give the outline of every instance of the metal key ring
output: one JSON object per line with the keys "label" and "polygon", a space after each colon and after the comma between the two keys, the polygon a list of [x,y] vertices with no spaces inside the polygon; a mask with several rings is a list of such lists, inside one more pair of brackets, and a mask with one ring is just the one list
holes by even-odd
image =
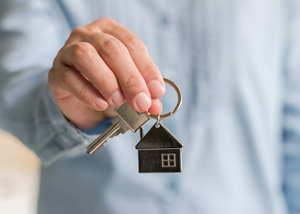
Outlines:
{"label": "metal key ring", "polygon": [[[182,95],[180,90],[178,86],[173,82],[165,78],[163,78],[164,82],[168,84],[174,88],[176,92],[178,97],[178,101],[176,106],[175,107],[173,111],[163,115],[160,115],[160,119],[162,119],[160,120],[168,118],[174,115],[179,109],[181,105],[182,101]],[[158,117],[158,116],[153,114],[149,114],[148,116],[154,119],[157,119]]]}

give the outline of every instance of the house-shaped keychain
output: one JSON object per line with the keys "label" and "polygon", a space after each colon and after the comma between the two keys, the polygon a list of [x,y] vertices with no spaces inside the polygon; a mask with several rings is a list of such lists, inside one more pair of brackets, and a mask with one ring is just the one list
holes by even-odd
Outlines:
{"label": "house-shaped keychain", "polygon": [[181,154],[181,150],[183,146],[170,132],[166,127],[160,123],[154,125],[148,132],[139,142],[135,147],[138,151],[139,171],[141,173],[166,172],[182,172]]}

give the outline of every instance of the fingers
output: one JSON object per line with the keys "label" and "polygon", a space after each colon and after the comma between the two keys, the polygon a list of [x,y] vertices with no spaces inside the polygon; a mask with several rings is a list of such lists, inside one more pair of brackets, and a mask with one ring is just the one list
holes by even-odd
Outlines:
{"label": "fingers", "polygon": [[77,71],[73,69],[63,65],[59,65],[57,70],[52,69],[49,73],[49,77],[48,79],[49,85],[57,99],[68,99],[68,95],[72,95],[85,104],[91,108],[97,110],[103,111],[108,107],[108,103],[105,100],[99,93],[92,85],[88,80]]}
{"label": "fingers", "polygon": [[162,106],[161,102],[157,99],[152,99],[152,104],[148,111],[148,112],[153,114],[156,115],[161,114],[162,110]]}
{"label": "fingers", "polygon": [[100,26],[103,26],[102,31],[118,39],[121,43],[125,45],[135,65],[146,82],[147,86],[152,98],[158,98],[162,96],[165,92],[165,85],[162,77],[159,70],[152,60],[145,45],[140,38],[137,37],[134,33],[127,29],[122,25],[111,20],[107,19],[101,19],[91,24],[98,24],[98,22],[104,22],[110,24],[105,24],[100,23]]}
{"label": "fingers", "polygon": [[[112,106],[119,106],[126,99],[133,109],[140,112],[148,111],[161,112],[161,104],[156,100],[165,93],[165,87],[164,82],[160,73],[150,57],[147,49],[143,42],[138,37],[121,25],[108,18],[103,18],[87,26],[78,28],[73,31],[65,46],[60,52],[58,57],[63,65],[67,68],[69,67],[68,72],[64,72],[64,75],[71,76],[82,84],[89,87],[88,91],[93,91],[94,95],[100,97],[108,104]],[[86,100],[81,96],[76,91],[73,85],[68,85],[69,90],[89,105],[92,105],[90,100]]]}
{"label": "fingers", "polygon": [[84,42],[80,42],[71,45],[66,48],[63,53],[61,57],[62,61],[84,74],[89,80],[92,84],[99,92],[111,106],[118,106],[122,104],[125,100],[124,96],[120,88],[116,77],[109,67],[106,64],[95,49],[90,43]]}
{"label": "fingers", "polygon": [[141,112],[146,111],[150,108],[151,104],[151,96],[148,90],[145,80],[137,68],[124,44],[114,37],[107,34],[102,33],[89,37],[89,41],[96,49],[109,68],[112,70],[115,75],[125,97],[127,101],[132,107],[134,109]]}
{"label": "fingers", "polygon": [[162,77],[159,70],[152,60],[145,45],[140,38],[139,38],[132,32],[127,29],[122,25],[108,18],[103,18],[96,21],[89,26],[94,27],[99,26],[103,33],[111,35],[119,41],[125,46],[129,53],[131,58],[132,58],[133,62],[145,81],[149,91],[152,98],[158,98],[162,96],[165,92],[165,85]]}

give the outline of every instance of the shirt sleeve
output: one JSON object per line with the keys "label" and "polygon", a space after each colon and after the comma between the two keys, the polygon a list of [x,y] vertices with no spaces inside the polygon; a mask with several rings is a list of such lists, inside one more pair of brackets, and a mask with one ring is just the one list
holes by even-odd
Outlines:
{"label": "shirt sleeve", "polygon": [[285,76],[286,80],[286,89],[284,111],[284,127],[283,131],[284,149],[284,191],[286,198],[288,207],[291,214],[300,213],[300,140],[300,38],[300,1],[296,0],[290,0],[288,7],[288,17],[287,24],[288,30],[286,58],[285,66],[286,70]]}
{"label": "shirt sleeve", "polygon": [[0,3],[0,39],[1,43],[0,48],[0,127],[16,136],[28,147],[36,153],[45,165],[49,165],[59,158],[72,156],[72,154],[85,153],[85,147],[96,137],[92,135],[83,133],[67,121],[62,114],[53,97],[47,83],[47,78],[48,72],[58,51],[63,45],[70,32],[70,28],[65,20],[63,13],[59,9],[59,7],[55,8],[54,1],[28,0],[2,0]]}

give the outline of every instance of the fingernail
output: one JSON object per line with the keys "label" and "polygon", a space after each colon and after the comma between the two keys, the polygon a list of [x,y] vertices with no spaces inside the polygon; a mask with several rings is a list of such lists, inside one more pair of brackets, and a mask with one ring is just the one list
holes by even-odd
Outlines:
{"label": "fingernail", "polygon": [[138,94],[135,99],[136,104],[138,108],[139,108],[141,112],[147,111],[150,107],[151,105],[151,101],[149,97],[143,92],[139,94]]}
{"label": "fingernail", "polygon": [[108,107],[108,103],[102,99],[98,97],[97,97],[94,102],[95,102],[96,106],[100,109],[102,110],[107,108]]}
{"label": "fingernail", "polygon": [[120,106],[125,100],[124,96],[123,96],[122,92],[118,91],[114,93],[112,97],[112,101],[116,106]]}
{"label": "fingernail", "polygon": [[165,87],[157,80],[152,80],[148,85],[148,89],[152,97],[157,98],[162,96],[165,92]]}

